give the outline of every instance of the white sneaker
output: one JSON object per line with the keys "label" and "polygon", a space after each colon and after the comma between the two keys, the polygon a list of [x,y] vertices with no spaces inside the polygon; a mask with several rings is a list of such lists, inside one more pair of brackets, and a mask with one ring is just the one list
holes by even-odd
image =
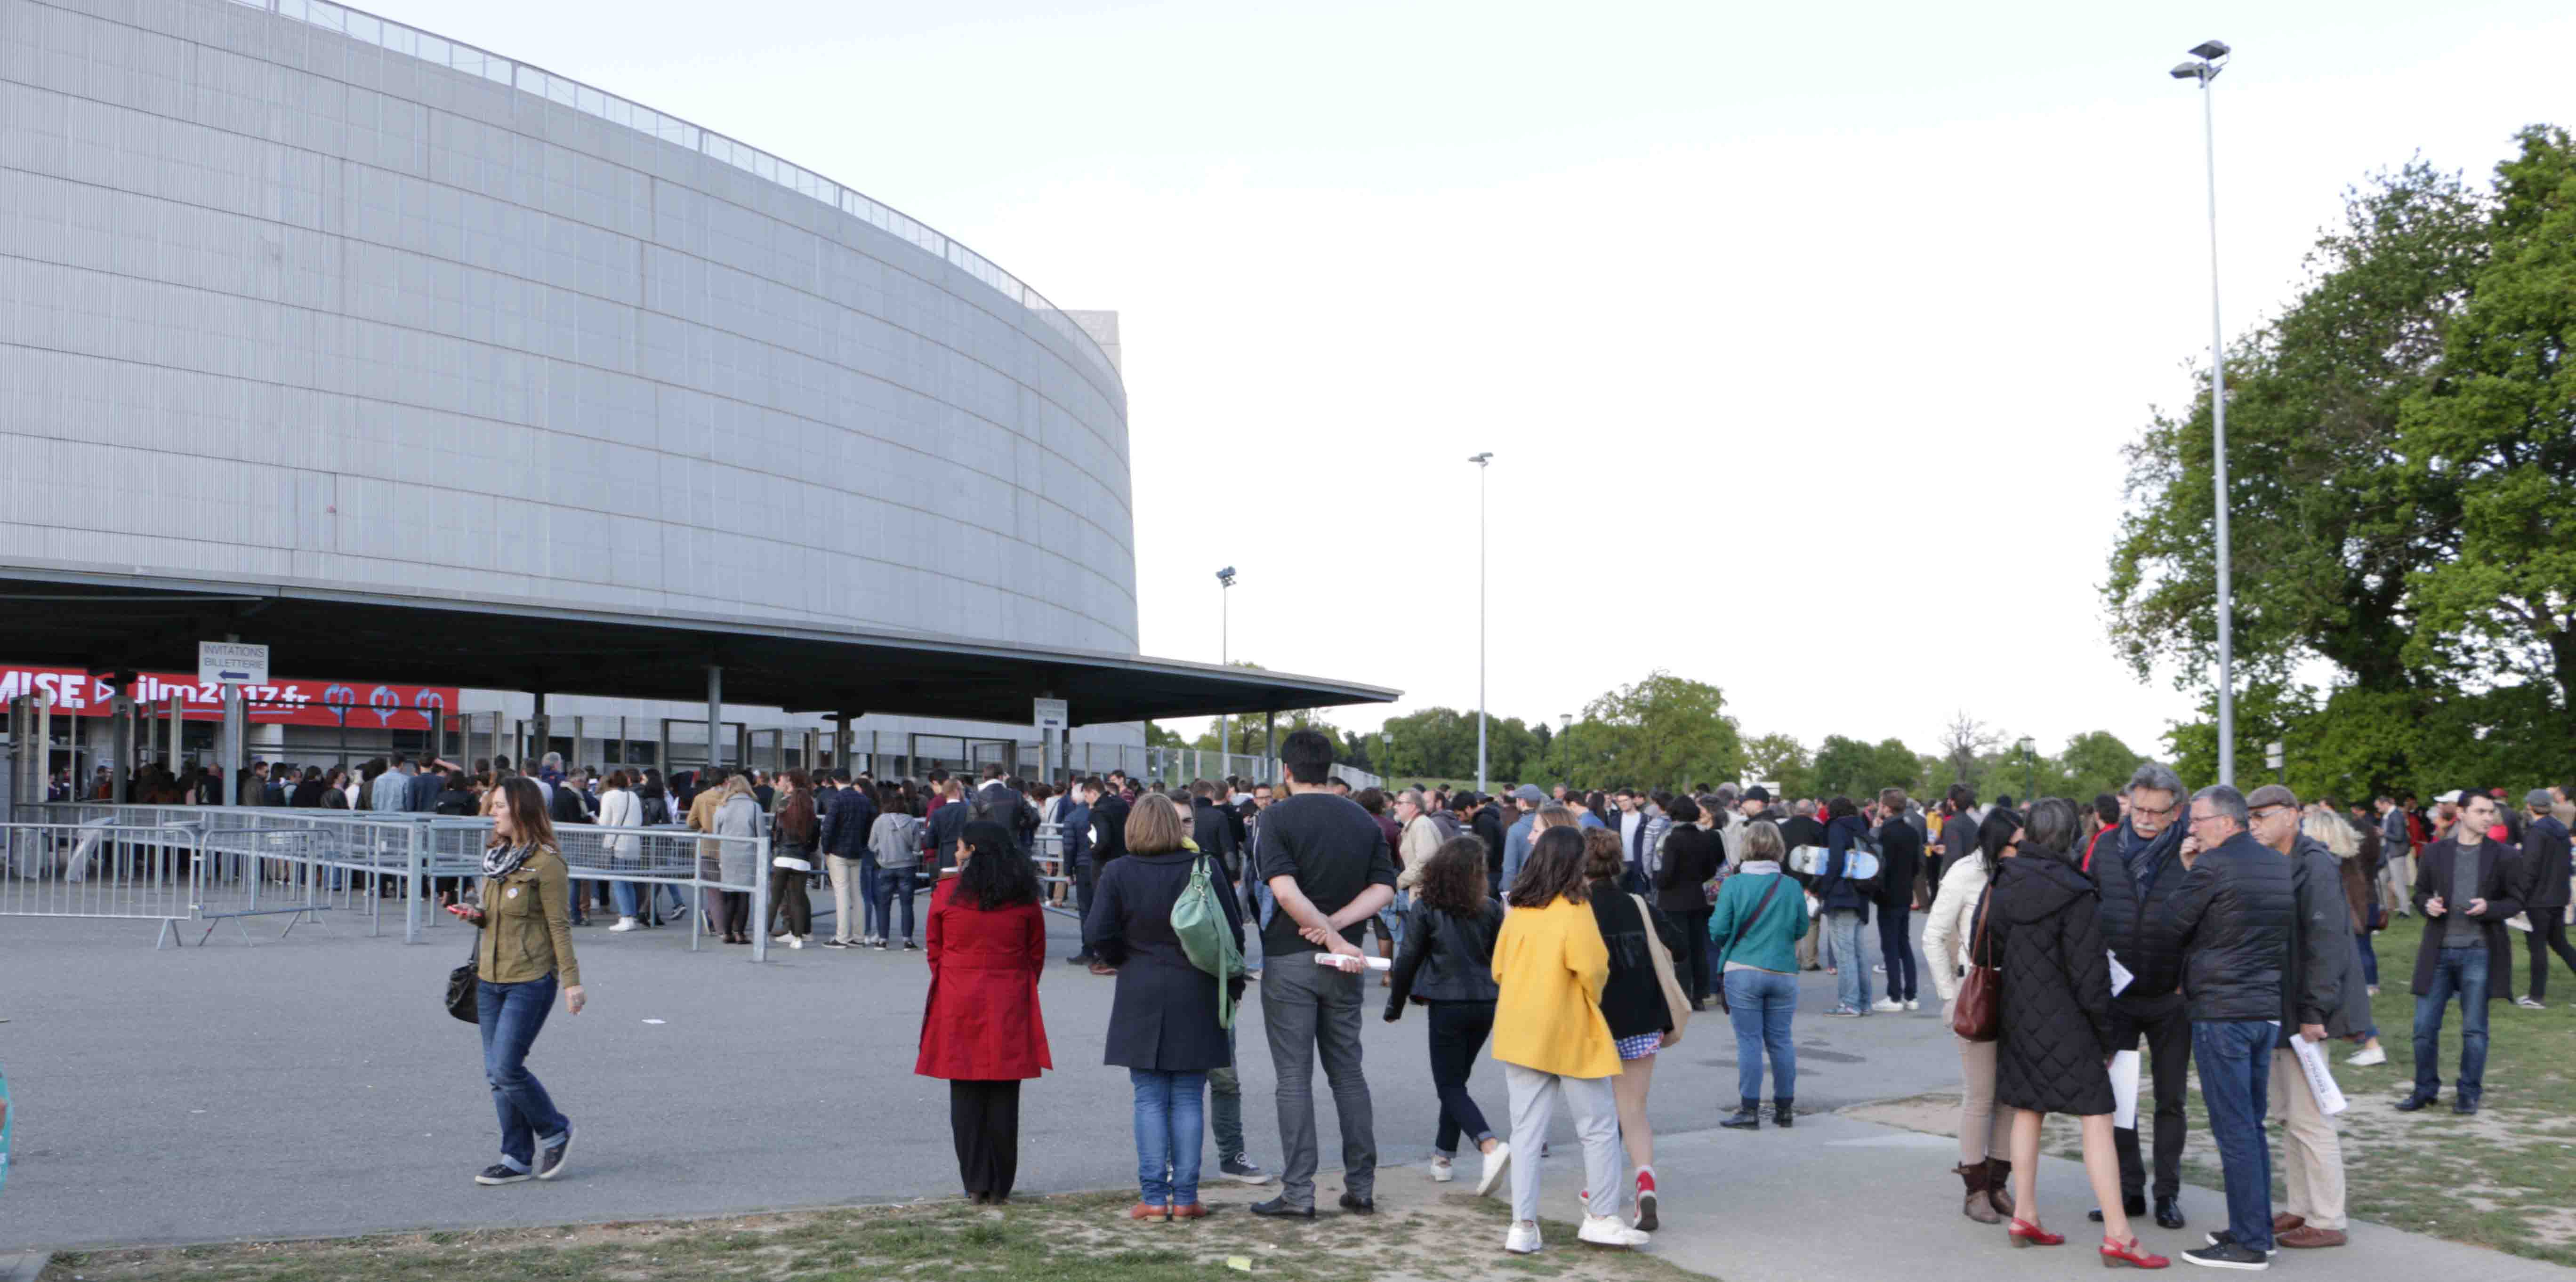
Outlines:
{"label": "white sneaker", "polygon": [[797,949],[801,950],[805,945],[805,941],[803,937],[790,935],[787,939],[788,946],[792,949]]}
{"label": "white sneaker", "polygon": [[1454,1164],[1451,1160],[1434,1157],[1429,1163],[1429,1178],[1433,1183],[1448,1183],[1454,1180]]}
{"label": "white sneaker", "polygon": [[1537,1253],[1541,1248],[1540,1230],[1536,1223],[1516,1221],[1509,1227],[1504,1248],[1507,1252],[1524,1255]]}
{"label": "white sneaker", "polygon": [[1578,1240],[1595,1245],[1633,1248],[1651,1243],[1651,1235],[1630,1226],[1617,1218],[1586,1215],[1578,1231]]}
{"label": "white sneaker", "polygon": [[2364,1067],[2384,1064],[2388,1060],[2383,1047],[2367,1047],[2347,1057],[2347,1064]]}
{"label": "white sneaker", "polygon": [[1506,1173],[1511,1159],[1511,1150],[1508,1143],[1498,1140],[1494,1149],[1483,1156],[1483,1165],[1476,1191],[1479,1196],[1488,1196],[1497,1187]]}
{"label": "white sneaker", "polygon": [[1904,1009],[1910,1012],[1915,1012],[1920,1010],[1920,999],[1907,999],[1904,1003]]}
{"label": "white sneaker", "polygon": [[640,928],[640,923],[636,917],[621,917],[617,923],[609,928],[610,933],[629,932]]}
{"label": "white sneaker", "polygon": [[1872,1003],[1871,1008],[1874,1012],[1885,1013],[1897,1013],[1906,1009],[1903,1004],[1892,999],[1882,998]]}
{"label": "white sneaker", "polygon": [[2515,999],[2514,1005],[2524,1009],[2540,1010],[2545,1008],[2543,1003],[2526,995]]}

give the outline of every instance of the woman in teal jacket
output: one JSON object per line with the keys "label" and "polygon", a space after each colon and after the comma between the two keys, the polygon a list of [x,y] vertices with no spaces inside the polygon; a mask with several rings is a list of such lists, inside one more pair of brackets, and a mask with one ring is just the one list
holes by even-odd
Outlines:
{"label": "woman in teal jacket", "polygon": [[1798,996],[1795,944],[1810,929],[1805,892],[1782,874],[1785,843],[1776,823],[1759,819],[1746,826],[1739,872],[1724,879],[1709,926],[1712,954],[1738,1043],[1740,1109],[1719,1124],[1733,1129],[1759,1129],[1763,1067],[1767,1053],[1773,1079],[1776,1126],[1793,1125],[1796,1061],[1791,1029]]}

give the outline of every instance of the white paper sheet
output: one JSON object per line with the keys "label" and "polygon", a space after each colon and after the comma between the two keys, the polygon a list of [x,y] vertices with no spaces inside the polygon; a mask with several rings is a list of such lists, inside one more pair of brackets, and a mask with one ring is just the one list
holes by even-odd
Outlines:
{"label": "white paper sheet", "polygon": [[2134,976],[2118,959],[2115,952],[2108,955],[2110,987],[2111,994],[2116,996],[2123,992],[2134,980]]}
{"label": "white paper sheet", "polygon": [[1391,958],[1372,956],[1348,957],[1320,949],[1311,955],[1317,964],[1355,973],[1360,970],[1390,970],[1393,963]]}
{"label": "white paper sheet", "polygon": [[2115,1053],[2108,1069],[2115,1100],[2114,1126],[2118,1129],[2135,1129],[2137,1124],[2137,1110],[2140,1085],[2141,1057],[2137,1050],[2123,1050]]}
{"label": "white paper sheet", "polygon": [[2311,1041],[2292,1033],[2290,1043],[2321,1113],[2329,1117],[2347,1110],[2348,1102],[2333,1078],[2322,1042]]}

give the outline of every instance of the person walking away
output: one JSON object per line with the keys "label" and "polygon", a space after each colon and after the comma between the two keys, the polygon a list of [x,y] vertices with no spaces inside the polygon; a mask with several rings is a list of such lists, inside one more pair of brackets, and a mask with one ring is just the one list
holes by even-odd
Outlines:
{"label": "person walking away", "polygon": [[[2186,831],[2180,821],[2188,799],[2183,783],[2170,767],[2149,761],[2136,768],[2124,788],[2127,816],[2095,840],[2090,873],[2100,897],[2100,929],[2112,953],[2132,978],[2112,999],[2114,1051],[2142,1051],[2153,1090],[2153,1207],[2156,1224],[2171,1231],[2186,1227],[2179,1199],[2193,1033],[2189,1005],[2181,991],[2182,960],[2179,942],[2168,931],[2167,908],[2188,873],[2178,854]],[[2132,1218],[2147,1213],[2150,1188],[2138,1125],[2114,1129],[2124,1209]],[[2147,1111],[2142,1099],[2136,1118],[2143,1121]]]}
{"label": "person walking away", "polygon": [[[1346,1184],[1339,1203],[1345,1210],[1372,1214],[1376,1154],[1372,1104],[1362,1066],[1360,974],[1356,973],[1359,931],[1372,914],[1393,900],[1396,873],[1379,827],[1354,803],[1331,792],[1326,783],[1334,752],[1330,738],[1309,728],[1286,735],[1279,752],[1290,795],[1261,812],[1252,861],[1271,898],[1260,933],[1265,965],[1261,989],[1262,1020],[1274,1063],[1283,1167],[1280,1195],[1251,1208],[1256,1215],[1311,1217],[1319,1156],[1311,1086],[1318,1056],[1332,1088],[1342,1141]],[[1319,965],[1317,950],[1346,961]]]}
{"label": "person walking away", "polygon": [[1719,1124],[1730,1129],[1759,1130],[1763,1069],[1767,1057],[1773,1086],[1776,1126],[1793,1126],[1797,1053],[1791,1036],[1797,1001],[1796,941],[1810,929],[1802,892],[1781,868],[1787,850],[1778,826],[1767,819],[1743,823],[1742,862],[1721,884],[1717,903],[1706,927],[1738,1048],[1739,1109]]}
{"label": "person walking away", "polygon": [[[733,771],[724,777],[711,818],[713,834],[730,839],[718,843],[719,878],[728,886],[749,885],[753,878],[767,875],[769,870],[755,867],[757,850],[750,840],[760,836],[764,818],[747,774]],[[745,945],[751,944],[750,932],[759,924],[750,921],[751,892],[727,889],[715,896],[717,926],[726,943]]]}
{"label": "person walking away", "polygon": [[934,887],[926,920],[930,982],[920,1032],[915,1075],[949,1080],[952,1133],[963,1189],[975,1205],[1007,1203],[1016,1180],[1021,1084],[1052,1067],[1037,987],[1046,963],[1045,927],[1035,867],[1020,850],[1016,835],[993,820],[968,823],[957,854],[958,874]]}
{"label": "person walking away", "polygon": [[2505,920],[2523,910],[2516,897],[2521,873],[2514,851],[2485,837],[2495,820],[2495,802],[2482,795],[2470,795],[2452,834],[2427,846],[2419,859],[2411,900],[2426,919],[2413,974],[2415,1082],[2413,1092],[2396,1106],[2402,1111],[2415,1112],[2435,1102],[2439,1094],[2439,1037],[2448,1001],[2456,994],[2462,1006],[2462,1049],[2454,1096],[2454,1113],[2474,1115],[2483,1093],[2483,1070],[2488,1047],[2488,1002],[2511,992],[2512,958]]}
{"label": "person walking away", "polygon": [[1651,1233],[1658,1226],[1658,1194],[1653,1167],[1653,1135],[1646,1111],[1656,1053],[1677,1040],[1688,1013],[1667,997],[1654,951],[1659,944],[1668,958],[1682,947],[1674,927],[1642,897],[1628,889],[1641,875],[1613,831],[1595,830],[1586,832],[1588,899],[1609,957],[1609,971],[1600,1001],[1622,1065],[1612,1089],[1633,1187],[1621,1190],[1620,1202],[1634,1204],[1634,1227]]}
{"label": "person walking away", "polygon": [[558,1178],[565,1169],[574,1126],[525,1063],[560,988],[567,1014],[578,1016],[587,1002],[570,933],[568,871],[557,846],[542,794],[533,782],[515,777],[503,783],[484,851],[478,904],[449,906],[449,911],[480,930],[475,963],[477,1011],[486,1075],[501,1130],[501,1160],[474,1177],[479,1185],[500,1185]]}
{"label": "person walking away", "polygon": [[[2285,1205],[2272,1222],[2277,1246],[2294,1249],[2337,1247],[2347,1243],[2343,1160],[2335,1122],[2322,1110],[2291,1043],[2353,1035],[2369,1025],[2368,999],[2361,994],[2358,951],[2343,944],[2351,928],[2338,860],[2333,850],[2302,830],[2301,806],[2290,788],[2273,783],[2247,797],[2253,837],[2291,862],[2293,910],[2281,1025],[2284,1040],[2271,1056],[2271,1107],[2282,1116]],[[2341,827],[2342,821],[2328,810],[2313,817]]]}
{"label": "person walking away", "polygon": [[[1127,1218],[1194,1219],[1206,1216],[1199,1194],[1207,1074],[1232,1062],[1231,1042],[1219,1013],[1219,982],[1231,983],[1234,1000],[1241,996],[1241,980],[1222,981],[1190,960],[1172,926],[1172,913],[1203,857],[1185,839],[1179,806],[1148,793],[1130,807],[1121,841],[1126,854],[1101,868],[1083,927],[1085,946],[1097,969],[1117,976],[1103,1063],[1130,1070],[1140,1196]],[[1216,899],[1239,946],[1243,929],[1236,898],[1221,885]],[[1211,880],[1222,882],[1222,868],[1211,868]]]}
{"label": "person walking away", "polygon": [[[776,776],[775,811],[771,821],[770,920],[763,927],[772,931],[772,941],[786,942],[791,949],[802,949],[812,933],[812,917],[806,884],[817,866],[816,845],[820,831],[810,779],[803,770],[790,770]],[[787,928],[783,933],[776,930],[783,914]]]}
{"label": "person walking away", "polygon": [[[1953,1020],[1964,967],[2001,964],[1990,925],[1993,906],[1989,891],[1995,869],[2020,828],[2011,815],[1996,813],[1980,824],[1975,845],[1954,852],[1946,862],[1921,940],[1947,1026]],[[1998,1223],[2015,1211],[2011,1188],[2013,1110],[1995,1106],[1997,1044],[1954,1035],[1963,1069],[1959,1133],[1960,1164],[1954,1170],[1965,1184],[1964,1216],[1981,1223]]]}
{"label": "person walking away", "polygon": [[2015,1212],[2007,1230],[2012,1247],[2057,1246],[2065,1239],[2044,1229],[2036,1200],[2038,1150],[2044,1115],[2054,1112],[2079,1117],[2086,1172],[2103,1209],[2105,1234],[2098,1253],[2105,1265],[2161,1269],[2171,1261],[2143,1250],[2116,1198],[2119,1177],[2111,1132],[2115,1103],[2106,1068],[2113,1042],[2108,952],[2098,925],[2098,890],[2078,866],[2076,808],[2066,799],[2047,798],[2030,806],[2022,830],[2000,851],[1986,927],[2001,960],[1995,1096],[1998,1104],[2014,1110],[2012,1151]]}
{"label": "person walking away", "polygon": [[[1621,1222],[1616,1214],[1621,1160],[1614,1081],[1623,1068],[1600,1003],[1611,961],[1588,900],[1587,843],[1579,826],[1542,829],[1513,888],[1494,952],[1493,973],[1498,989],[1491,1056],[1503,1065],[1511,1103],[1513,1150],[1534,1156],[1544,1143],[1560,1101],[1570,1110],[1585,1164],[1585,1212],[1578,1239],[1594,1245],[1636,1247],[1651,1241],[1650,1235]],[[1533,1156],[1510,1164],[1512,1215],[1504,1250],[1531,1255],[1541,1248],[1538,1218],[1541,1164]]]}
{"label": "person walking away", "polygon": [[[2347,1062],[2363,1066],[2386,1062],[2369,1000],[2377,995],[2375,959],[2369,944],[2369,934],[2385,921],[2382,906],[2376,901],[2377,873],[2366,865],[2365,849],[2375,849],[2380,840],[2376,826],[2344,819],[2329,808],[2313,807],[2299,821],[2302,848],[2312,846],[2324,849],[2334,859],[2335,893],[2344,909],[2343,926],[2357,941],[2347,990],[2338,994],[2338,1011],[2349,1011],[2351,1029],[2335,1035],[2361,1044]],[[2339,1021],[2329,1020],[2328,1027],[2335,1027]]]}
{"label": "person walking away", "polygon": [[881,929],[873,946],[882,952],[892,945],[894,908],[901,905],[903,949],[914,949],[915,910],[913,896],[922,866],[919,852],[922,821],[910,813],[899,789],[890,783],[881,791],[881,810],[870,831],[869,848],[878,866],[874,915]]}
{"label": "person walking away", "polygon": [[1492,968],[1494,940],[1502,925],[1503,907],[1489,895],[1482,843],[1471,837],[1446,841],[1424,864],[1407,916],[1404,947],[1395,961],[1384,1020],[1397,1023],[1408,1001],[1426,1006],[1429,1024],[1429,1060],[1435,1089],[1441,1103],[1429,1176],[1435,1183],[1451,1182],[1460,1136],[1475,1144],[1483,1158],[1477,1194],[1488,1195],[1508,1168],[1511,1156],[1509,1144],[1494,1134],[1466,1086],[1476,1057],[1492,1031],[1497,991]]}
{"label": "person walking away", "polygon": [[1848,1017],[1867,1016],[1871,1010],[1869,963],[1861,939],[1870,919],[1870,900],[1848,876],[1849,855],[1859,844],[1867,828],[1849,797],[1836,796],[1829,801],[1823,839],[1828,854],[1813,887],[1820,902],[1827,943],[1835,955],[1838,1005],[1827,1014]]}
{"label": "person walking away", "polygon": [[1886,973],[1886,995],[1872,1008],[1883,1013],[1919,1010],[1918,978],[1910,928],[1918,879],[1923,871],[1923,835],[1906,817],[1906,795],[1902,788],[1883,788],[1879,800],[1883,820],[1876,834],[1880,849],[1880,893],[1874,906],[1878,915],[1878,936]]}
{"label": "person walking away", "polygon": [[2527,934],[2531,975],[2528,995],[2517,999],[2517,1005],[2531,1009],[2544,1008],[2551,953],[2576,973],[2576,950],[2570,950],[2565,912],[2570,900],[2571,842],[2569,829],[2553,814],[2554,800],[2549,789],[2533,789],[2525,795],[2527,818],[2521,868],[2523,876],[2517,896],[2531,925]]}
{"label": "person walking away", "polygon": [[1704,1010],[1715,989],[1709,947],[1713,905],[1708,889],[1723,865],[1723,841],[1714,829],[1703,825],[1704,811],[1694,798],[1676,796],[1668,810],[1674,824],[1664,840],[1661,861],[1655,877],[1657,908],[1673,922],[1683,939],[1684,954],[1677,954],[1676,961],[1683,967],[1682,980],[1694,1010]]}
{"label": "person walking away", "polygon": [[2250,836],[2250,806],[2236,789],[2216,784],[2193,794],[2185,837],[2176,851],[2188,873],[2167,904],[2165,918],[2182,960],[2183,986],[2193,1024],[2194,1060],[2212,1139],[2220,1154],[2230,1225],[2182,1256],[2195,1265],[2246,1270],[2266,1269],[2273,1250],[2270,1160],[2261,1121],[2268,1110],[2269,1058],[2278,1038],[2295,897],[2289,862]]}
{"label": "person walking away", "polygon": [[[631,789],[629,776],[621,768],[608,774],[600,801],[600,826],[613,830],[640,827],[642,805]],[[613,881],[612,891],[619,920],[609,928],[612,933],[638,930],[643,887],[631,880]],[[640,867],[640,837],[630,834],[608,836],[602,843],[611,869],[634,869]]]}

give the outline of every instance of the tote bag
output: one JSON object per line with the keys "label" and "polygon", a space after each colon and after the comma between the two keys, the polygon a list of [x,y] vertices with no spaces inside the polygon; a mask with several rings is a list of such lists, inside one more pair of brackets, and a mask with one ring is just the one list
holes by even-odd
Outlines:
{"label": "tote bag", "polygon": [[1193,866],[1190,880],[1173,906],[1169,922],[1190,963],[1218,979],[1218,1012],[1220,1027],[1232,1029],[1234,1015],[1233,980],[1245,974],[1244,961],[1212,883],[1209,855],[1202,854]]}
{"label": "tote bag", "polygon": [[1643,898],[1632,894],[1631,899],[1638,907],[1654,966],[1672,1021],[1670,1040],[1663,1045],[1674,1045],[1679,1043],[1694,1008],[1678,983],[1671,956],[1653,926],[1652,912]]}

